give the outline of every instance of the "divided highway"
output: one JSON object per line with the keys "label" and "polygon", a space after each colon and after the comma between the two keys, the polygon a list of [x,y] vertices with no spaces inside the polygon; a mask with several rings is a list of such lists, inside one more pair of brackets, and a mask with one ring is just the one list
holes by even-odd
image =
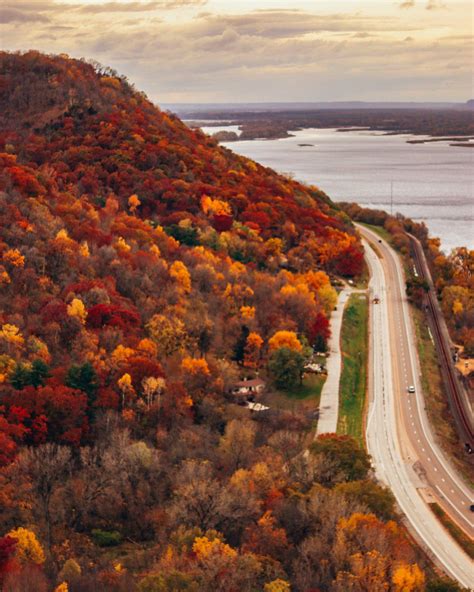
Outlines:
{"label": "divided highway", "polygon": [[[437,501],[470,536],[474,535],[473,515],[468,508],[474,499],[472,492],[455,473],[434,441],[427,418],[421,389],[419,368],[413,329],[405,293],[405,281],[399,257],[380,236],[359,225],[359,231],[365,239],[366,258],[371,272],[370,293],[380,296],[380,303],[371,305],[370,327],[369,410],[366,433],[367,443],[378,478],[390,487],[413,532],[432,557],[447,573],[465,587],[470,588],[474,580],[474,564],[467,555],[448,534],[427,505],[427,500]],[[410,385],[415,386],[415,393],[407,393]],[[376,245],[377,254],[367,241]]]}

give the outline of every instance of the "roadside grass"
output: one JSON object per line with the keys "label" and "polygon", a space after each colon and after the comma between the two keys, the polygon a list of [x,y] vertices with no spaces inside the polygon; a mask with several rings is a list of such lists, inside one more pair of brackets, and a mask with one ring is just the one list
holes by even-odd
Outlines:
{"label": "roadside grass", "polygon": [[474,559],[474,541],[461,529],[455,524],[437,503],[430,503],[429,505],[434,514],[435,514],[443,526],[451,535],[462,548],[467,553],[471,559]]}
{"label": "roadside grass", "polygon": [[366,296],[361,294],[352,294],[349,299],[344,312],[341,338],[342,368],[339,397],[339,411],[337,433],[350,435],[356,439],[362,447],[366,447],[363,432],[365,403],[366,399],[367,371],[368,345],[368,300]]}
{"label": "roadside grass", "polygon": [[471,485],[473,483],[472,466],[464,453],[455,430],[454,422],[444,390],[444,386],[437,355],[436,350],[429,333],[425,315],[421,310],[412,305],[410,307],[415,326],[418,352],[421,370],[421,379],[427,413],[430,423],[434,430],[436,438],[441,447],[449,456],[457,468]]}

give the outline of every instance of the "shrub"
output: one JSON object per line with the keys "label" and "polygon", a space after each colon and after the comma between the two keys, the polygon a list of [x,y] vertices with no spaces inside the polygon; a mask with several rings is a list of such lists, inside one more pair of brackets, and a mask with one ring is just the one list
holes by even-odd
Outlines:
{"label": "shrub", "polygon": [[110,547],[118,545],[122,542],[122,535],[117,531],[107,531],[99,529],[93,529],[91,535],[92,533],[92,538],[95,544],[101,547]]}

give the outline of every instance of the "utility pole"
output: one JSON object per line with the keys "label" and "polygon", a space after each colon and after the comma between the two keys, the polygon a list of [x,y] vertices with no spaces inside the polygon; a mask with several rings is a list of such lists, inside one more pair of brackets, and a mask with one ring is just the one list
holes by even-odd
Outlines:
{"label": "utility pole", "polygon": [[392,217],[393,215],[393,180],[391,180],[390,184],[391,190],[391,194],[390,192],[391,197],[390,206],[390,213]]}

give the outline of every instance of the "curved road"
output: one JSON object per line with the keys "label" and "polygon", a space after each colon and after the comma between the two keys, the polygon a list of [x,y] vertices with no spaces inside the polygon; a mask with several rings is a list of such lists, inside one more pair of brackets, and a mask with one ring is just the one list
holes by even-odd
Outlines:
{"label": "curved road", "polygon": [[[425,500],[437,501],[472,538],[474,533],[473,514],[468,510],[473,498],[472,492],[454,472],[434,441],[426,415],[419,377],[420,375],[411,319],[405,294],[405,281],[399,257],[379,236],[362,226],[357,226],[365,240],[366,257],[371,271],[371,292],[380,296],[380,303],[371,306],[371,347],[369,379],[369,396],[370,404],[366,435],[368,447],[378,477],[390,487],[417,537],[438,564],[452,577],[468,588],[473,584],[474,563],[449,535],[429,508]],[[407,394],[408,385],[415,385],[416,394]],[[366,240],[376,245],[378,255]]]}

